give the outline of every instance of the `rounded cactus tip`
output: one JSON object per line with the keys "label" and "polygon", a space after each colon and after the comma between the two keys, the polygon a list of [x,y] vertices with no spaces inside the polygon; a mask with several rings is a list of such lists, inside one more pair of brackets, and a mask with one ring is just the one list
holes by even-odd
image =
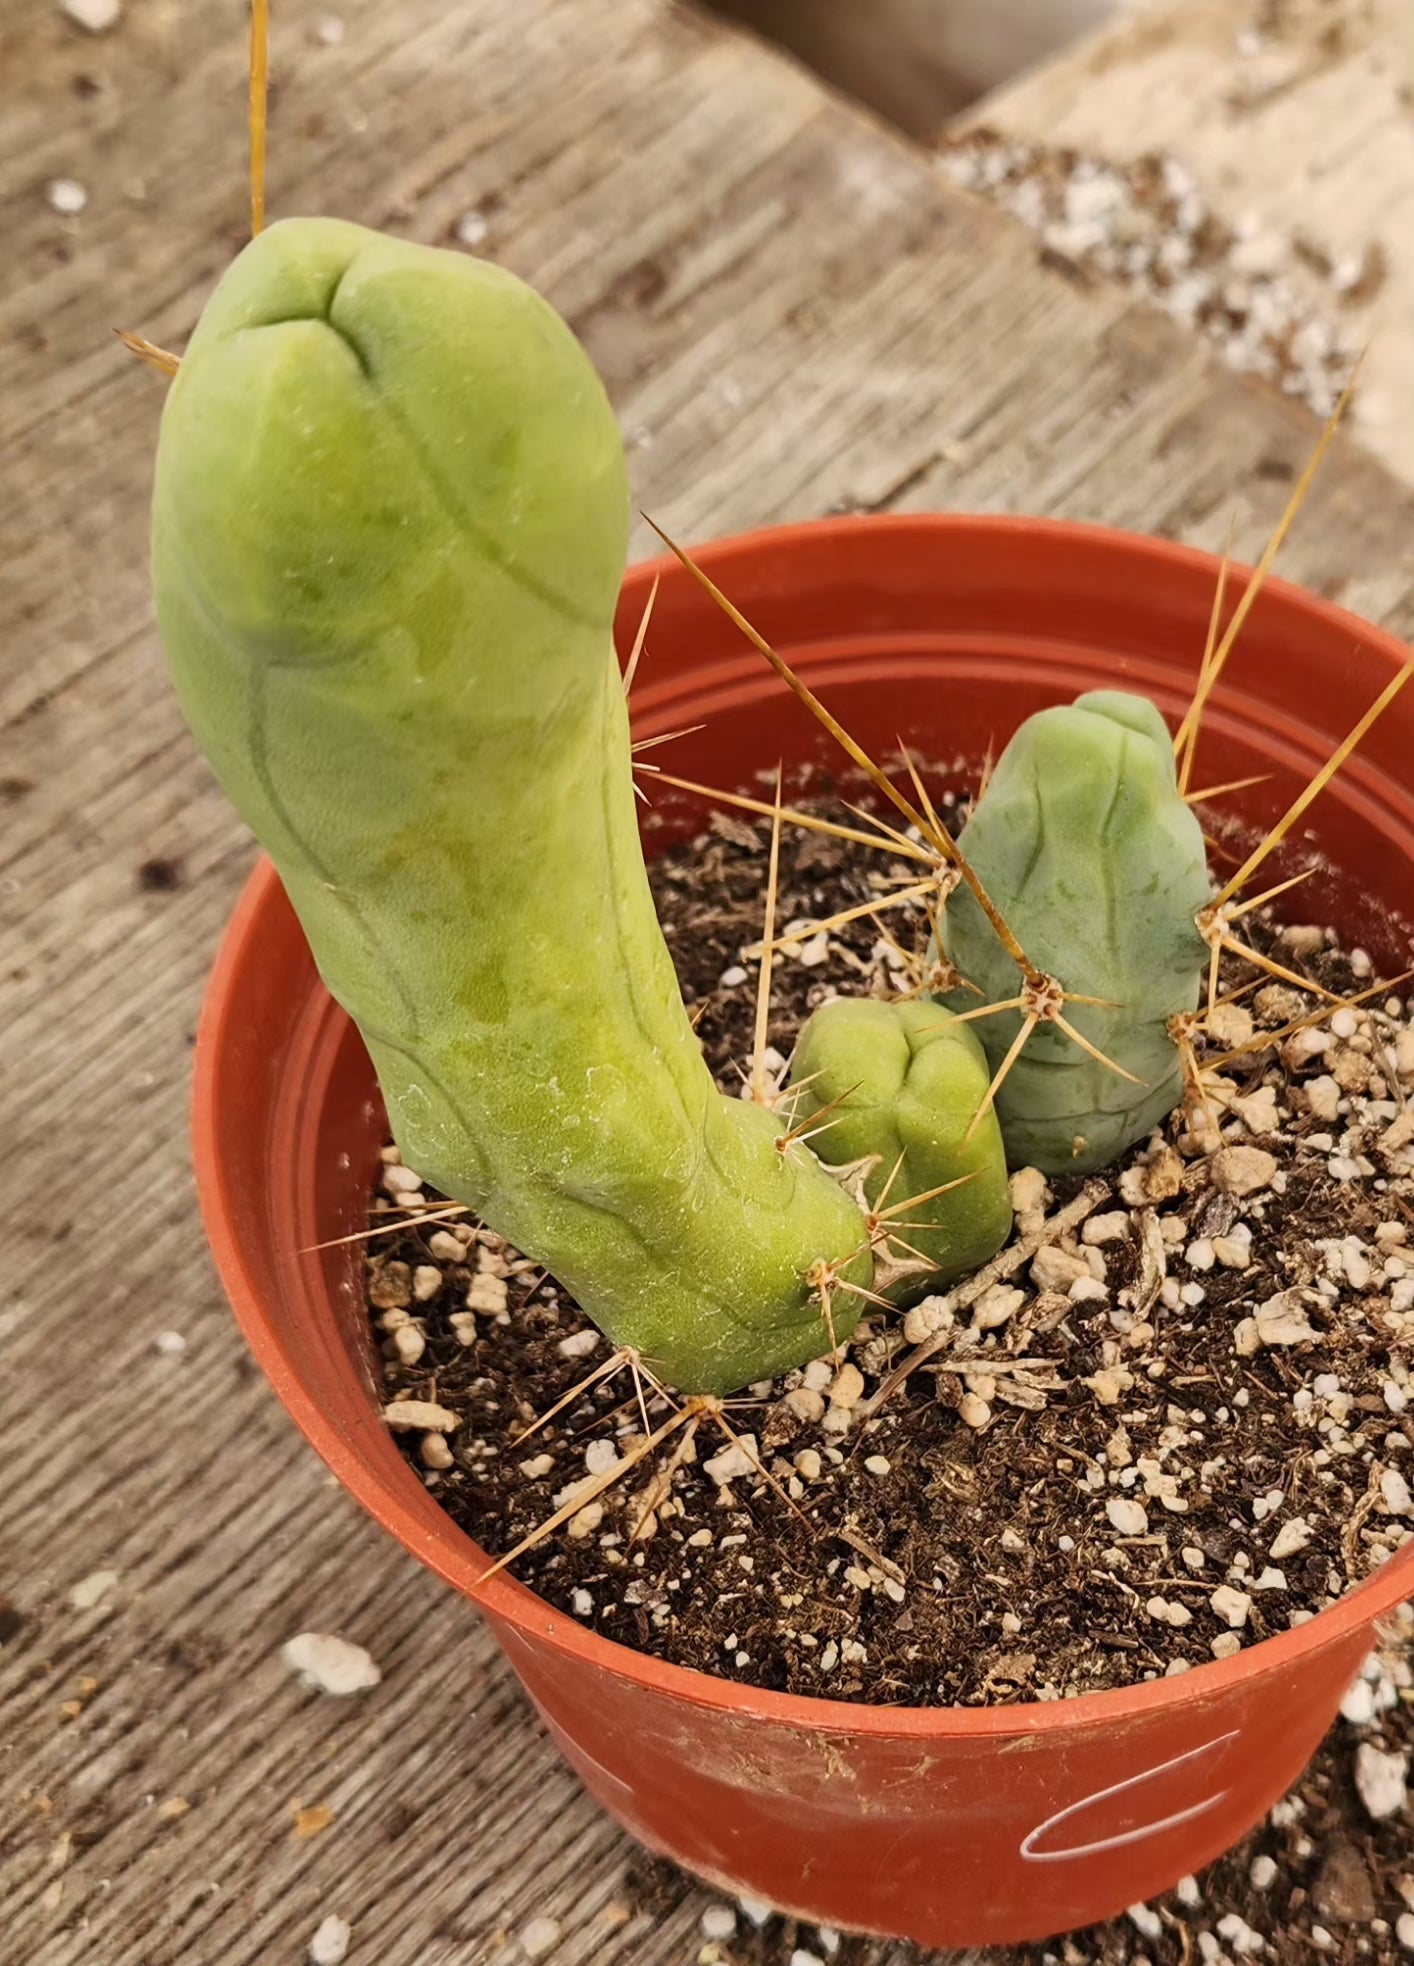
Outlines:
{"label": "rounded cactus tip", "polygon": [[813,1144],[826,1160],[856,1168],[876,1261],[875,1289],[905,1304],[983,1263],[1001,1246],[1010,1230],[1011,1211],[1000,1128],[987,1100],[990,1069],[972,1027],[934,1003],[839,999],[817,1008],[802,1031],[793,1064],[798,1093],[797,1126],[830,1108],[829,1129]]}
{"label": "rounded cactus tip", "polygon": [[[978,1022],[979,1035],[995,1072],[1007,1067],[996,1097],[1009,1160],[1054,1172],[1087,1172],[1108,1165],[1173,1109],[1181,1095],[1181,1062],[1169,1020],[1196,1007],[1206,950],[1195,920],[1211,893],[1201,826],[1179,791],[1172,741],[1158,708],[1142,696],[1107,689],[1029,717],[1008,744],[960,836],[959,846],[1037,972],[1056,986],[1054,1004],[1026,1001],[1016,966],[973,896],[964,888],[949,902],[944,924],[945,953],[988,1003],[1007,1007]],[[965,999],[955,992],[947,1000],[961,1010]]]}

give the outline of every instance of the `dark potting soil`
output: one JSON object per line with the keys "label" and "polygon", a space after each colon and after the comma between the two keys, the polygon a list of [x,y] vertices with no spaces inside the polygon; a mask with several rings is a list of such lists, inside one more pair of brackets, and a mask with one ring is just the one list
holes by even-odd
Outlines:
{"label": "dark potting soil", "polygon": [[[407,1220],[433,1199],[388,1152],[368,1256],[369,1301],[383,1349],[389,1419],[408,1458],[455,1520],[492,1552],[505,1553],[580,1494],[580,1510],[514,1563],[515,1574],[549,1601],[617,1641],[720,1676],[782,1690],[876,1703],[978,1704],[1062,1697],[1175,1672],[1231,1653],[1314,1615],[1391,1555],[1414,1531],[1414,1151],[1414,1003],[1396,992],[1237,1058],[1210,1095],[1225,1141],[1215,1156],[1182,1130],[1181,1115],[1119,1168],[1087,1182],[1017,1175],[1018,1231],[988,1271],[904,1320],[871,1310],[841,1357],[755,1388],[675,1435],[600,1495],[583,1490],[673,1413],[668,1401],[625,1369],[584,1385],[612,1351],[557,1285],[469,1218]],[[712,1071],[732,1093],[751,1048],[755,988],[769,826],[733,812],[652,866],[658,911]],[[778,1066],[808,1013],[826,996],[904,989],[928,932],[922,907],[899,908],[810,939],[775,969],[770,1033]],[[777,932],[891,893],[918,865],[806,830],[784,833]],[[1210,1058],[1316,1010],[1318,997],[1225,961],[1223,991],[1252,987],[1197,1044]],[[1319,930],[1277,930],[1248,916],[1243,929],[1286,968],[1343,997],[1371,989],[1369,960]],[[896,1372],[931,1326],[933,1349],[902,1379]]]}

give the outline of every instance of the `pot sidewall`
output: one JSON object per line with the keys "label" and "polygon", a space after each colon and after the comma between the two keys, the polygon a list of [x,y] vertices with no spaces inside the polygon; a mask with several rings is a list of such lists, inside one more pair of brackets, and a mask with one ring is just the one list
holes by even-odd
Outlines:
{"label": "pot sidewall", "polygon": [[[556,1743],[593,1793],[635,1836],[706,1878],[824,1923],[942,1946],[1016,1943],[1100,1920],[1163,1889],[1233,1844],[1301,1772],[1369,1647],[1372,1623],[1412,1590],[1410,1548],[1349,1597],[1305,1626],[1173,1679],[1043,1706],[980,1710],[874,1708],[775,1694],[676,1668],[597,1637],[503,1575],[478,1589],[488,1558],[446,1518],[393,1448],[376,1409],[361,1294],[310,1249],[331,1234],[328,1169],[319,1166],[332,1110],[368,1144],[379,1117],[345,1020],[326,999],[278,881],[266,865],[252,877],[219,955],[198,1038],[195,1130],[198,1188],[217,1265],[254,1351],[295,1419],[344,1484],[404,1546],[480,1605]],[[1131,586],[1156,581],[1156,565],[1202,609],[1217,567],[1203,556],[1082,528],[920,516],[907,522],[848,521],[752,536],[713,549],[769,613],[781,644],[802,565],[899,562],[918,596],[969,552],[1022,575],[1042,533],[1047,548],[1101,556],[1106,582],[1132,558]],[[649,718],[665,729],[694,701],[760,695],[760,673],[714,644],[710,665],[687,628],[701,602],[674,562],[632,573],[623,605],[635,624],[651,577],[662,576]],[[827,650],[817,658],[842,692],[850,662],[866,665],[871,690],[917,691],[922,655],[910,645],[884,662]],[[856,603],[865,639],[890,636],[889,587],[877,576]],[[1283,605],[1328,638],[1346,632],[1347,617],[1289,589]],[[1093,681],[1123,681],[1144,660],[1075,646]],[[340,1228],[367,1193],[358,1168],[340,1187]],[[742,782],[742,762],[717,773],[716,783]],[[1384,660],[1404,653],[1369,630]],[[1073,683],[1062,659],[1040,673]],[[889,552],[868,552],[883,525]]]}

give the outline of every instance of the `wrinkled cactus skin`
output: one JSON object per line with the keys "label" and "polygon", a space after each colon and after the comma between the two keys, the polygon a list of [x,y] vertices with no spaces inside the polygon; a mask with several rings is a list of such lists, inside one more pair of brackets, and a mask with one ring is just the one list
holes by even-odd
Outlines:
{"label": "wrinkled cactus skin", "polygon": [[[965,1139],[990,1082],[989,1064],[973,1029],[933,1003],[842,999],[823,1004],[806,1023],[797,1046],[792,1073],[800,1087],[797,1126],[847,1093],[812,1146],[832,1165],[875,1160],[865,1179],[865,1194],[874,1206],[887,1184],[887,1208],[967,1175],[965,1185],[922,1202],[897,1219],[897,1234],[931,1263],[931,1273],[906,1272],[892,1279],[882,1266],[875,1286],[897,1303],[907,1304],[985,1263],[1005,1243],[1013,1216],[997,1114],[989,1110]],[[895,1248],[893,1255],[908,1264],[907,1252]]]}
{"label": "wrinkled cactus skin", "polygon": [[[865,1240],[859,1208],[811,1157],[777,1150],[781,1118],[716,1091],[690,1028],[653,908],[638,840],[627,721],[611,629],[625,561],[629,503],[621,440],[598,377],[565,325],[530,289],[497,267],[327,219],[276,224],[242,252],[208,304],[165,403],[154,505],[154,577],[162,638],[187,718],[227,791],[274,860],[330,989],[364,1033],[405,1160],[558,1276],[600,1326],[685,1391],[724,1392],[818,1356],[829,1337],[805,1274],[818,1259],[844,1262]],[[860,1300],[839,1297],[838,1334],[852,1330]],[[867,1285],[873,1268],[865,1253],[844,1274]]]}
{"label": "wrinkled cactus skin", "polygon": [[[1193,918],[1211,897],[1201,827],[1178,790],[1171,738],[1155,705],[1132,694],[1104,690],[1031,716],[1009,743],[958,842],[1031,962],[1071,992],[1114,1002],[1115,1010],[1067,1004],[1064,1014],[1098,1048],[1142,1082],[1138,1087],[1091,1058],[1052,1023],[1037,1028],[1004,1083],[997,1101],[1009,1161],[1051,1173],[1088,1172],[1108,1165],[1175,1108],[1182,1090],[1179,1056],[1167,1027],[1169,1017],[1196,1009],[1206,949]],[[1022,979],[973,896],[963,887],[950,898],[944,917],[945,953],[991,1002],[1016,997]],[[975,1024],[995,1070],[1019,1029],[1020,1012],[1005,1012]],[[978,999],[960,990],[944,999],[957,1010],[977,1006]]]}

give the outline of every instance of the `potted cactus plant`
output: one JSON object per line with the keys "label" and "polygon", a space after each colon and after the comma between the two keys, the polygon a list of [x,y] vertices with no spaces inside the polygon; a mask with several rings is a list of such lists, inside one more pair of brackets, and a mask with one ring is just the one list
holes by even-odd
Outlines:
{"label": "potted cactus plant", "polygon": [[[550,1271],[619,1346],[698,1404],[836,1351],[865,1308],[906,1305],[986,1263],[1012,1230],[1006,1162],[1066,1176],[1108,1166],[1191,1094],[1185,1034],[1233,921],[1230,891],[1216,893],[1160,708],[1180,694],[1213,569],[1200,556],[1148,542],[1001,520],[853,521],[769,535],[623,577],[629,498],[616,426],[591,366],[546,303],[499,269],[320,219],[263,232],[222,280],[175,375],[164,417],[155,496],[154,569],[161,633],[191,727],[268,852],[222,950],[198,1049],[197,1164],[212,1244],[237,1310],[283,1399],[343,1479],[395,1534],[483,1607],[557,1741],[591,1788],[636,1834],[711,1879],[833,1924],[951,1944],[1035,1937],[1115,1912],[1225,1848],[1298,1771],[1359,1662],[1374,1618],[1407,1590],[1407,1556],[1309,1623],[1193,1673],[1052,1705],[959,1709],[856,1705],[742,1686],[612,1644],[535,1598],[456,1529],[399,1455],[380,1421],[345,1231],[359,1221],[386,1114],[407,1163]],[[788,1106],[773,1082],[727,1099],[708,1075],[654,916],[637,830],[630,732],[614,635],[657,590],[658,679],[641,700],[648,735],[710,708],[706,749],[738,784],[764,762],[748,705],[789,701],[712,603],[720,579],[772,630],[772,659],[814,706],[806,671],[873,728],[918,728],[919,677],[945,680],[947,711],[981,747],[1007,687],[1019,724],[956,841],[923,790],[879,780],[935,862],[939,904],[926,993],[909,1002],[841,997],[819,1006],[801,1034]],[[1368,786],[1336,809],[1332,851],[1371,857],[1378,836],[1399,848],[1343,912],[1356,933],[1408,889],[1414,812],[1378,771],[1385,809],[1372,817]],[[1339,735],[1320,685],[1347,621],[1304,595],[1269,588],[1266,619],[1309,723]],[[1310,744],[1264,699],[1255,740],[1218,721],[1225,752],[1290,764]],[[1365,663],[1393,701],[1401,659],[1370,630]],[[885,1204],[885,1187],[928,1209],[923,1224]]]}
{"label": "potted cactus plant", "polygon": [[[370,1044],[396,1138],[408,1163],[554,1273],[612,1338],[685,1393],[722,1394],[807,1361],[827,1347],[826,1298],[837,1338],[851,1330],[875,1270],[866,1213],[768,1103],[722,1096],[702,1060],[653,911],[638,838],[628,722],[612,631],[631,514],[622,446],[610,406],[588,360],[546,303],[502,269],[326,220],[278,224],[250,246],[209,304],[167,400],[153,506],[155,591],[164,642],[192,729],[281,872],[329,985]],[[905,1070],[850,1109],[853,1144],[875,1163],[898,1140],[912,1187],[946,1217],[906,1273],[913,1289],[990,1257],[1011,1227],[1001,1142],[980,1041],[940,1008],[903,1010],[862,1025],[839,1005],[806,1035],[819,1087],[856,1063],[880,1082],[901,1048]],[[331,485],[386,487],[331,551]]]}
{"label": "potted cactus plant", "polygon": [[[1066,1174],[1109,1165],[1179,1102],[1182,1064],[1171,1021],[1197,1009],[1210,890],[1200,823],[1181,795],[1168,728],[1152,702],[1120,691],[1094,692],[1032,718],[1010,743],[960,840],[889,788],[940,858],[937,963],[956,979],[921,1002],[828,1001],[801,1034],[790,1125],[775,1086],[732,1100],[711,1083],[655,918],[638,839],[628,718],[612,634],[631,510],[623,452],[610,406],[585,356],[546,303],[501,268],[324,221],[284,222],[248,247],[209,304],[167,399],[154,502],[154,587],[164,643],[192,729],[279,870],[330,989],[363,1031],[406,1162],[557,1276],[606,1333],[686,1394],[722,1395],[807,1362],[848,1335],[869,1295],[903,1302],[982,1265],[1012,1226],[1004,1163]],[[935,1216],[901,1260],[873,1211],[885,1184]],[[821,1151],[859,1171],[853,1192],[800,1135],[825,1113],[836,1117]]]}

